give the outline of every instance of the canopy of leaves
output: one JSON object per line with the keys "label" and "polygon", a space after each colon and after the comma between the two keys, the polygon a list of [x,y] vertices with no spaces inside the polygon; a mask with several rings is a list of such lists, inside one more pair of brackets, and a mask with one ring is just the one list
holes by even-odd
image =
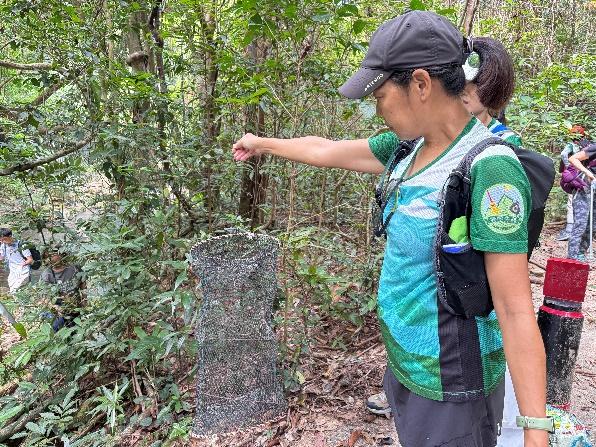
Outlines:
{"label": "canopy of leaves", "polygon": [[[11,303],[22,308],[28,338],[1,352],[0,373],[3,396],[0,405],[0,443],[10,438],[24,445],[119,445],[136,429],[171,443],[188,435],[193,388],[195,343],[192,336],[197,307],[196,284],[187,271],[186,254],[192,242],[231,226],[249,225],[280,236],[284,245],[282,280],[284,290],[278,324],[284,334],[282,350],[288,388],[301,382],[298,365],[308,328],[320,318],[338,318],[358,326],[375,307],[374,294],[381,248],[370,241],[369,205],[374,177],[352,173],[320,171],[274,159],[240,166],[231,161],[230,145],[247,130],[281,138],[313,134],[336,139],[369,137],[382,126],[367,101],[355,102],[340,98],[336,88],[356,69],[365,52],[370,34],[381,22],[409,8],[433,10],[458,23],[465,9],[462,1],[211,0],[136,1],[124,0],[4,0],[0,5],[0,181],[3,193],[0,223],[48,245],[61,241],[75,262],[82,264],[88,279],[87,302],[75,325],[55,333],[40,317],[40,308],[51,309],[55,296],[42,284],[26,289]],[[517,91],[507,116],[530,148],[556,156],[567,138],[570,124],[581,123],[595,133],[596,73],[593,2],[566,0],[554,2],[482,0],[478,8],[473,33],[501,39],[511,52],[517,67]],[[318,310],[310,315],[292,295],[304,293]],[[553,216],[563,212],[563,196],[551,204]]]}

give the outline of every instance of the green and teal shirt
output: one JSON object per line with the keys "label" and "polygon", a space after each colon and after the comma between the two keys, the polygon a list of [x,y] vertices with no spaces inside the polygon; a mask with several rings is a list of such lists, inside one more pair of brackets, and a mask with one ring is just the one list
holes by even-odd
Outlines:
{"label": "green and teal shirt", "polygon": [[[505,365],[501,333],[494,311],[487,317],[464,319],[448,313],[438,300],[436,276],[433,261],[433,242],[439,211],[439,195],[448,176],[470,149],[493,134],[479,121],[473,117],[463,131],[440,156],[421,170],[406,178],[386,208],[396,208],[387,228],[387,242],[378,291],[378,315],[388,356],[388,365],[398,380],[411,391],[425,398],[442,401],[462,401],[486,396],[503,380]],[[490,252],[527,253],[527,221],[531,202],[530,187],[524,170],[513,151],[507,146],[494,145],[488,148],[474,159],[471,170],[472,191],[472,212],[470,226],[471,243],[476,249]],[[369,139],[370,149],[382,163],[387,164],[399,141],[394,133],[385,133]],[[413,152],[397,165],[392,175],[402,177],[423,145],[422,139]]]}
{"label": "green and teal shirt", "polygon": [[510,129],[504,126],[499,120],[493,118],[490,122],[487,127],[493,133],[499,133],[501,128],[505,127],[505,131],[500,134],[501,138],[507,142],[512,144],[518,147],[522,147],[522,141],[519,135]]}

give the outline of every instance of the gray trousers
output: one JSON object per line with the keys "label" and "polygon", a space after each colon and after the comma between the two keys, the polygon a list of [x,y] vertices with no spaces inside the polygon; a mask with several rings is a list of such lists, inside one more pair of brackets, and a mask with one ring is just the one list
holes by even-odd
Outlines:
{"label": "gray trousers", "polygon": [[401,445],[405,447],[490,447],[496,446],[503,414],[504,394],[505,386],[504,381],[488,397],[462,402],[446,402],[430,400],[413,393],[399,383],[392,372],[388,368],[385,374],[383,386],[394,417],[395,424]]}
{"label": "gray trousers", "polygon": [[[589,224],[590,206],[595,204],[590,204],[590,192],[587,187],[586,190],[580,190],[573,194],[573,209],[574,221],[568,244],[568,258],[576,259],[587,251],[589,244]],[[594,228],[596,231],[596,218],[595,216]],[[596,209],[595,214],[596,217]]]}

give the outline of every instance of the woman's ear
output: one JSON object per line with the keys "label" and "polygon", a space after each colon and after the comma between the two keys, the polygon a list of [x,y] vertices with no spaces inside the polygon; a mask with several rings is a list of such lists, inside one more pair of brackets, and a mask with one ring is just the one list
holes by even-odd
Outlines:
{"label": "woman's ear", "polygon": [[412,74],[411,88],[413,89],[415,96],[416,94],[423,103],[428,100],[430,96],[432,89],[432,82],[430,77],[427,71],[423,69],[416,69]]}

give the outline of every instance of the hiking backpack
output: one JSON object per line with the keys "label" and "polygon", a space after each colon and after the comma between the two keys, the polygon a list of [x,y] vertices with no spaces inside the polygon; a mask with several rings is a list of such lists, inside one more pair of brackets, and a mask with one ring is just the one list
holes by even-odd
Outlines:
{"label": "hiking backpack", "polygon": [[[434,264],[437,281],[438,297],[443,305],[450,313],[466,318],[477,316],[486,316],[494,309],[484,263],[484,252],[476,250],[470,244],[465,250],[454,253],[446,253],[441,247],[455,242],[447,235],[451,224],[458,217],[467,216],[468,234],[472,209],[471,204],[471,168],[474,158],[487,148],[494,145],[508,146],[514,151],[525,171],[531,188],[531,206],[528,221],[528,260],[537,244],[544,222],[544,211],[546,202],[554,181],[555,174],[554,163],[550,158],[536,152],[520,148],[505,141],[498,135],[484,140],[472,148],[449,175],[439,200],[440,207],[433,249]],[[375,194],[378,207],[375,236],[386,235],[383,214],[384,205],[382,197],[387,189],[386,183],[397,164],[415,148],[417,141],[402,141],[396,150],[393,158],[389,163]],[[390,214],[386,221],[392,218]]]}
{"label": "hiking backpack", "polygon": [[23,250],[28,250],[30,251],[33,262],[29,267],[33,270],[37,270],[41,267],[42,263],[42,259],[41,254],[37,248],[33,244],[29,243],[22,243],[20,240],[18,243],[18,249],[19,253],[24,261],[27,258],[23,254]]}
{"label": "hiking backpack", "polygon": [[[583,190],[589,186],[589,182],[584,179],[583,174],[577,167],[570,163],[561,173],[560,186],[567,194],[572,194],[579,190]],[[582,163],[586,167],[591,170],[596,169],[596,159],[592,160],[588,160]]]}
{"label": "hiking backpack", "polygon": [[517,147],[498,137],[491,137],[484,140],[470,150],[449,176],[440,199],[440,211],[434,244],[434,262],[437,275],[439,300],[451,313],[468,318],[476,316],[486,316],[494,309],[484,263],[484,252],[476,250],[470,245],[466,250],[456,253],[449,253],[442,250],[443,245],[455,243],[449,237],[447,233],[453,220],[461,216],[466,216],[468,225],[468,235],[472,209],[471,204],[471,168],[474,158],[487,148],[494,145],[502,145],[510,147],[515,153],[526,173],[531,189],[531,206],[528,221],[528,246],[527,255],[529,260],[533,250],[538,244],[538,239],[544,223],[544,213],[546,202],[554,181],[555,174],[554,163],[550,158],[536,152]]}
{"label": "hiking backpack", "polygon": [[568,194],[572,194],[579,190],[582,190],[588,186],[588,184],[582,177],[582,172],[578,170],[575,166],[570,164],[569,166],[565,167],[561,174],[560,185],[563,190]]}

